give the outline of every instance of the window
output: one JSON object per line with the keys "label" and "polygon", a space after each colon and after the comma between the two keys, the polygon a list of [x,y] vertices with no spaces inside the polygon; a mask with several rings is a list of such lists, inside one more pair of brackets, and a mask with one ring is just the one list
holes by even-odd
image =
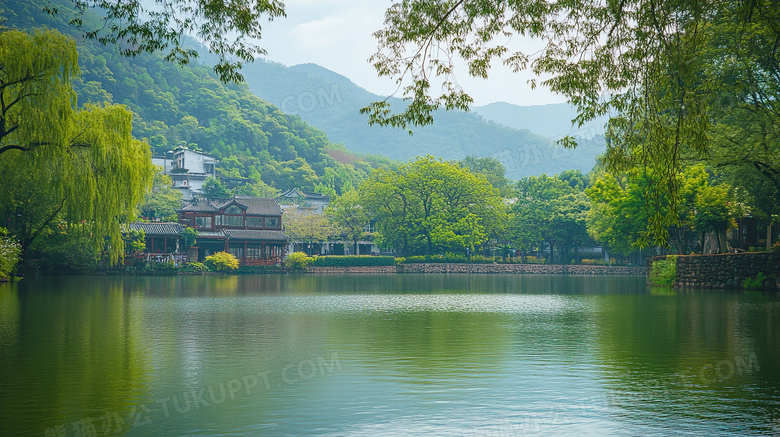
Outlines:
{"label": "window", "polygon": [[196,217],[196,226],[200,228],[212,228],[212,217]]}
{"label": "window", "polygon": [[228,252],[229,253],[233,255],[238,259],[241,260],[243,257],[243,247],[229,247]]}
{"label": "window", "polygon": [[256,260],[261,260],[262,258],[262,248],[259,246],[248,246],[247,249],[247,259]]}
{"label": "window", "polygon": [[257,217],[250,216],[246,217],[246,227],[262,228],[263,226],[263,218],[261,217]]}
{"label": "window", "polygon": [[239,215],[224,215],[223,218],[223,222],[224,226],[237,227],[243,227],[243,216]]}
{"label": "window", "polygon": [[279,226],[279,219],[275,217],[266,217],[265,222],[266,228],[278,228]]}
{"label": "window", "polygon": [[239,207],[235,205],[232,205],[225,210],[225,214],[243,214],[243,211]]}
{"label": "window", "polygon": [[217,215],[216,217],[215,215],[215,219],[214,221],[216,226],[221,226],[222,224],[222,217],[221,215]]}

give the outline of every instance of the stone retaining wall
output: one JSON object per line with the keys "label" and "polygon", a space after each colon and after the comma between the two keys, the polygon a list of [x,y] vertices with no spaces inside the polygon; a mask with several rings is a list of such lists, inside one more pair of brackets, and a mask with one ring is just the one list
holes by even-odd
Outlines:
{"label": "stone retaining wall", "polygon": [[311,267],[306,269],[307,272],[319,273],[426,273],[497,274],[562,274],[585,275],[646,275],[646,267],[628,266],[560,265],[530,264],[492,264],[428,263],[414,263],[395,266],[336,267]]}
{"label": "stone retaining wall", "polygon": [[305,272],[316,273],[373,273],[377,274],[388,273],[396,273],[396,266],[316,266],[307,268]]}
{"label": "stone retaining wall", "polygon": [[761,272],[768,277],[764,284],[764,289],[778,289],[778,277],[780,277],[780,253],[762,252],[760,253],[719,254],[703,255],[686,255],[678,256],[677,261],[676,279],[674,286],[680,288],[710,288],[714,289],[741,288],[742,281],[747,278],[753,278]]}
{"label": "stone retaining wall", "polygon": [[399,272],[408,273],[476,273],[493,274],[498,273],[521,274],[564,274],[587,275],[646,275],[646,267],[626,266],[573,265],[522,264],[459,264],[437,263],[416,263],[399,265]]}

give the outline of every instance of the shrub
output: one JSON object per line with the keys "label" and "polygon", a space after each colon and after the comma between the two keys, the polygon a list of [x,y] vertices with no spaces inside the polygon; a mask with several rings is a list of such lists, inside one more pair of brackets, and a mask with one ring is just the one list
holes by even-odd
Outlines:
{"label": "shrub", "polygon": [[394,264],[397,265],[402,264],[404,263],[406,259],[403,257],[396,257],[394,260]]}
{"label": "shrub", "polygon": [[676,272],[677,256],[668,256],[664,259],[660,259],[652,262],[651,270],[649,278],[652,283],[663,286],[671,286],[674,282],[676,278]]}
{"label": "shrub", "polygon": [[217,252],[205,258],[205,263],[211,271],[224,272],[235,270],[239,268],[239,263],[236,257],[229,253],[223,251],[221,252]]}
{"label": "shrub", "polygon": [[317,256],[312,258],[311,263],[312,266],[319,266],[323,267],[328,266],[389,266],[394,265],[395,258],[388,256],[353,255],[349,256],[334,256]]}
{"label": "shrub", "polygon": [[539,258],[535,256],[526,256],[525,258],[525,262],[529,264],[544,264],[545,262],[544,258]]}
{"label": "shrub", "polygon": [[580,264],[587,265],[605,265],[606,261],[603,259],[582,259]]}
{"label": "shrub", "polygon": [[761,272],[759,272],[755,278],[749,277],[744,279],[741,283],[742,288],[747,289],[763,289],[765,281],[768,277]]}
{"label": "shrub", "polygon": [[285,260],[285,267],[298,270],[304,269],[314,260],[308,257],[306,253],[302,252],[294,252],[289,254]]}
{"label": "shrub", "polygon": [[477,254],[478,255],[472,255],[471,260],[472,263],[491,264],[495,262],[496,262],[496,257],[489,257]]}
{"label": "shrub", "polygon": [[60,233],[52,236],[35,244],[35,249],[30,251],[40,255],[37,264],[37,270],[46,273],[62,273],[66,274],[91,272],[98,268],[100,260],[100,253],[87,237],[75,234]]}
{"label": "shrub", "polygon": [[197,262],[192,262],[182,266],[181,270],[185,272],[189,272],[200,273],[208,271],[208,267],[205,264]]}
{"label": "shrub", "polygon": [[172,274],[176,273],[178,269],[173,261],[165,261],[161,262],[151,261],[147,261],[143,269],[144,273],[155,274]]}
{"label": "shrub", "polygon": [[770,251],[771,251],[775,253],[780,253],[780,241],[775,243],[771,246]]}
{"label": "shrub", "polygon": [[8,279],[19,260],[20,250],[20,246],[13,237],[10,237],[8,231],[4,228],[0,228],[0,280]]}

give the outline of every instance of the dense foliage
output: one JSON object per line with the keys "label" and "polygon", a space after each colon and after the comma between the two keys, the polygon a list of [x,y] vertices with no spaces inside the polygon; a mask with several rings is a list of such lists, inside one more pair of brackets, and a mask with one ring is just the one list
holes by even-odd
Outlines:
{"label": "dense foliage", "polygon": [[[530,69],[540,77],[543,85],[568,98],[578,109],[578,123],[609,114],[607,168],[616,174],[642,167],[649,183],[641,187],[653,243],[667,245],[670,229],[677,225],[683,200],[678,176],[691,160],[702,160],[733,175],[740,173],[734,180],[748,192],[758,191],[736,181],[762,181],[765,202],[754,202],[771,229],[780,193],[780,135],[778,119],[780,99],[780,26],[780,9],[774,0],[715,2],[683,0],[600,2],[559,1],[499,2],[434,2],[410,0],[393,4],[386,13],[384,28],[376,33],[380,49],[371,59],[380,75],[395,78],[410,104],[398,112],[383,100],[364,108],[372,123],[395,126],[432,123],[435,109],[467,109],[473,100],[459,85],[455,76],[465,63],[469,75],[487,78],[492,62],[499,61],[517,70]],[[504,42],[513,35],[536,38],[542,46],[533,45],[535,53],[511,50]],[[573,147],[570,137],[561,142]]]}
{"label": "dense foliage", "polygon": [[587,243],[586,217],[591,207],[590,202],[584,191],[584,179],[580,172],[572,172],[550,178],[546,175],[524,178],[517,183],[516,190],[518,194],[517,201],[512,205],[508,231],[512,240],[518,247],[527,251],[535,251],[546,247],[550,249],[550,256],[553,257],[557,247],[562,253],[564,261],[568,263],[571,249]]}
{"label": "dense foliage", "polygon": [[217,252],[205,258],[204,263],[209,269],[210,271],[219,272],[227,272],[238,269],[239,265],[238,259],[233,255],[224,251],[222,252]]}
{"label": "dense foliage", "polygon": [[[266,194],[268,186],[285,190],[296,186],[312,192],[319,183],[340,192],[343,187],[357,187],[376,165],[388,165],[381,159],[355,157],[340,146],[330,143],[325,133],[307,124],[298,116],[285,114],[276,107],[253,95],[245,84],[223,84],[207,67],[194,63],[185,67],[169,63],[159,54],[139,54],[130,60],[124,57],[114,48],[84,40],[79,46],[80,79],[74,82],[80,104],[91,103],[97,104],[114,103],[126,105],[134,114],[132,124],[134,136],[149,143],[155,156],[182,145],[211,154],[220,160],[219,170],[222,175],[248,179],[249,183],[240,194]],[[6,25],[27,28],[43,25],[74,33],[61,16],[53,17],[40,13],[49,2],[42,0],[25,1],[9,0],[2,5],[8,12]],[[51,2],[62,9],[68,6],[66,0]],[[97,20],[96,16],[86,11],[83,20]]]}
{"label": "dense foliage", "polygon": [[359,189],[361,203],[376,222],[377,236],[384,245],[398,249],[404,256],[412,254],[432,254],[442,251],[463,251],[469,248],[473,250],[487,241],[488,237],[503,228],[505,220],[504,206],[498,191],[490,185],[486,178],[456,164],[443,162],[430,156],[426,156],[401,166],[397,171],[377,170]]}
{"label": "dense foliage", "polygon": [[[166,51],[165,59],[184,65],[189,63],[191,58],[197,57],[197,53],[186,47],[183,40],[186,35],[195,35],[206,42],[211,52],[216,54],[220,60],[213,68],[223,81],[237,81],[243,79],[239,72],[242,62],[251,61],[258,55],[266,54],[264,50],[253,42],[261,37],[261,18],[271,19],[285,16],[283,2],[276,0],[258,0],[250,2],[241,2],[217,0],[157,0],[153,7],[143,2],[127,2],[106,0],[73,0],[60,4],[60,7],[47,5],[47,12],[56,15],[61,13],[82,32],[84,37],[106,44],[122,44],[122,55],[133,56],[146,52]],[[89,8],[99,8],[105,16],[105,23],[94,23],[87,14]]]}
{"label": "dense foliage", "polygon": [[304,269],[310,264],[313,259],[308,257],[306,253],[302,252],[294,252],[289,254],[285,260],[285,267],[296,270]]}
{"label": "dense foliage", "polygon": [[123,252],[120,221],[132,216],[153,176],[149,147],[131,136],[132,113],[124,107],[111,104],[87,104],[76,109],[73,104],[73,83],[79,76],[78,55],[74,41],[56,31],[40,30],[30,33],[13,30],[0,32],[0,167],[0,213],[9,220],[14,216],[12,231],[20,241],[23,252],[59,218],[64,219],[74,232],[90,237],[88,242],[96,249],[102,247],[106,237],[108,244],[105,248],[111,262],[116,262]]}

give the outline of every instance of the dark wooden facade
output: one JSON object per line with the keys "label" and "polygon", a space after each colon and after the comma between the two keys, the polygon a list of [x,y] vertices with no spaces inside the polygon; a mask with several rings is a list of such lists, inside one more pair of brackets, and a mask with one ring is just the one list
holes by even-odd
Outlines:
{"label": "dark wooden facade", "polygon": [[197,239],[198,257],[200,261],[214,252],[224,251],[233,254],[244,265],[276,265],[281,263],[285,256],[287,239],[282,229],[282,211],[275,199],[260,198],[245,196],[237,196],[230,199],[195,199],[185,204],[179,212],[179,223],[197,229],[199,234]]}

